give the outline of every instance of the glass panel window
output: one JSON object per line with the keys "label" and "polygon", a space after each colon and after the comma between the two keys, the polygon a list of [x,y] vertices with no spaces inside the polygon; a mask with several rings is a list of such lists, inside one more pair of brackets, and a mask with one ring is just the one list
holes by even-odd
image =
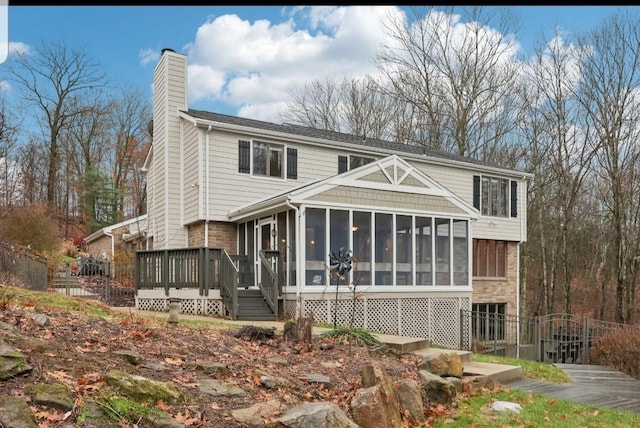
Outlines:
{"label": "glass panel window", "polygon": [[468,262],[468,238],[467,221],[459,220],[453,220],[453,253],[454,261],[453,265],[454,271],[454,285],[469,285]]}
{"label": "glass panel window", "polygon": [[353,280],[355,285],[371,285],[371,212],[365,212],[353,211],[353,224],[352,228],[353,236],[353,255],[354,253]]}
{"label": "glass panel window", "polygon": [[505,179],[483,176],[481,182],[481,215],[503,217],[507,217],[508,200],[509,196],[508,185],[509,181]]}
{"label": "glass panel window", "polygon": [[449,219],[436,218],[435,223],[436,232],[435,243],[436,265],[436,285],[450,285],[450,223]]}
{"label": "glass panel window", "polygon": [[306,285],[325,285],[325,264],[327,251],[325,243],[326,235],[326,210],[322,209],[308,208],[305,213],[305,248],[306,258],[305,262],[306,276]]}
{"label": "glass panel window", "polygon": [[[330,247],[329,252],[338,254],[340,248],[344,248],[346,250],[350,250],[349,245],[349,212],[344,210],[330,210]],[[350,273],[346,274],[344,279],[339,279],[337,272],[332,272],[330,278],[330,284],[335,285],[339,283],[341,285],[348,285],[349,283]]]}
{"label": "glass panel window", "polygon": [[392,214],[375,213],[375,285],[393,285],[393,235]]}
{"label": "glass panel window", "polygon": [[396,285],[413,285],[412,266],[413,259],[412,226],[412,216],[396,215]]}
{"label": "glass panel window", "polygon": [[349,168],[352,169],[365,165],[374,161],[374,159],[373,158],[354,155],[350,155],[349,158]]}
{"label": "glass panel window", "polygon": [[253,174],[265,176],[283,178],[283,146],[281,145],[257,141],[253,141]]}
{"label": "glass panel window", "polygon": [[416,285],[433,285],[432,270],[432,248],[431,217],[415,217],[415,227],[414,231],[416,250]]}

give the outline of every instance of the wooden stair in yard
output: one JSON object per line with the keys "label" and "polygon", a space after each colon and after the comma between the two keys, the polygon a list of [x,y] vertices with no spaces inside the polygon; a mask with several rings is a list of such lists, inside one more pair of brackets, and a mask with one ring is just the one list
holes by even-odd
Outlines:
{"label": "wooden stair in yard", "polygon": [[90,299],[97,299],[100,297],[94,293],[83,288],[78,277],[76,276],[57,276],[52,279],[52,286],[56,292],[70,296],[85,298]]}
{"label": "wooden stair in yard", "polygon": [[238,289],[238,307],[237,320],[244,320],[267,321],[272,321],[276,320],[276,316],[262,295],[261,291],[258,289]]}

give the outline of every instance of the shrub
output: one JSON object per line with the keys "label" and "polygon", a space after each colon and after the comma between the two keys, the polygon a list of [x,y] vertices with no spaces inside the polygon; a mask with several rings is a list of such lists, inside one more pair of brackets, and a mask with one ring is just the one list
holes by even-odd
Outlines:
{"label": "shrub", "polygon": [[39,253],[49,252],[58,250],[60,241],[58,234],[58,227],[55,220],[47,212],[47,208],[45,204],[34,204],[29,206],[12,207],[5,215],[0,223],[0,236],[7,241],[30,248]]}
{"label": "shrub", "polygon": [[61,254],[66,256],[69,257],[76,258],[79,256],[79,252],[78,248],[71,239],[66,239],[61,242],[59,250]]}
{"label": "shrub", "polygon": [[596,342],[590,349],[589,353],[590,363],[602,365],[614,368],[636,379],[640,379],[640,332],[628,330],[620,330],[612,332],[596,341]]}

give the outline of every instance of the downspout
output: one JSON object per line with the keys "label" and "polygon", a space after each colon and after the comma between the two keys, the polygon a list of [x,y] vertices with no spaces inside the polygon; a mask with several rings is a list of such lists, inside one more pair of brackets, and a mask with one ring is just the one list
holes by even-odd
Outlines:
{"label": "downspout", "polygon": [[[520,320],[521,309],[520,300],[520,289],[521,285],[520,270],[520,262],[521,246],[523,242],[523,238],[525,233],[525,224],[521,215],[520,220],[520,233],[521,233],[519,242],[517,243],[516,260],[516,311],[517,319]],[[516,333],[516,339],[517,349],[516,358],[520,358],[520,322],[517,322],[518,327]],[[521,206],[523,205],[522,201],[524,201],[524,205],[526,208],[526,201],[523,197],[524,189],[522,188],[525,186],[519,185],[519,191],[518,200]],[[526,177],[523,176],[523,183],[526,183]],[[527,197],[525,192],[524,197]],[[519,211],[524,213],[524,210]]]}
{"label": "downspout", "polygon": [[[286,206],[294,210],[295,212],[295,226],[294,228],[295,234],[294,238],[296,243],[296,258],[295,256],[296,264],[296,302],[298,317],[299,318],[303,317],[302,308],[302,297],[301,293],[302,281],[302,264],[300,258],[300,252],[301,244],[298,238],[301,236],[300,223],[300,216],[301,216],[299,208],[291,204],[290,200],[288,197],[285,202]],[[291,260],[289,256],[287,260]],[[290,252],[290,245],[289,250]]]}
{"label": "downspout", "polygon": [[206,132],[205,145],[205,159],[206,159],[204,167],[205,171],[204,172],[205,180],[204,186],[200,186],[199,191],[201,191],[200,189],[204,188],[205,196],[205,211],[204,238],[204,247],[207,248],[209,247],[209,227],[210,215],[209,208],[210,210],[209,197],[210,192],[208,188],[209,178],[209,164],[210,162],[209,157],[210,153],[209,148],[209,134],[213,126],[210,124]]}
{"label": "downspout", "polygon": [[522,240],[517,243],[516,260],[516,297],[517,323],[518,328],[516,330],[516,351],[517,349],[516,358],[519,359],[520,357],[520,249]]}

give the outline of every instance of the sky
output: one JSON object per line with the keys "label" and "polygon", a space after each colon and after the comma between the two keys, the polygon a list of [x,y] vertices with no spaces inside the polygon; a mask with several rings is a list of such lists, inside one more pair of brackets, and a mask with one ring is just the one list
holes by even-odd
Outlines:
{"label": "sky", "polygon": [[[404,11],[396,6],[317,6],[313,7],[279,6],[12,6],[9,1],[8,16],[8,58],[0,66],[0,96],[17,97],[17,89],[3,77],[16,50],[34,55],[42,41],[63,43],[71,47],[86,50],[91,59],[99,63],[112,83],[140,88],[151,98],[153,69],[163,48],[171,48],[188,56],[188,103],[190,108],[277,122],[291,97],[291,90],[315,79],[353,77],[376,73],[374,59],[387,39],[382,27],[387,19]],[[540,37],[548,37],[558,25],[568,36],[594,29],[608,16],[623,8],[640,10],[640,6],[508,6],[521,23],[515,37],[521,54],[529,55]],[[490,6],[497,11],[503,7]]]}

